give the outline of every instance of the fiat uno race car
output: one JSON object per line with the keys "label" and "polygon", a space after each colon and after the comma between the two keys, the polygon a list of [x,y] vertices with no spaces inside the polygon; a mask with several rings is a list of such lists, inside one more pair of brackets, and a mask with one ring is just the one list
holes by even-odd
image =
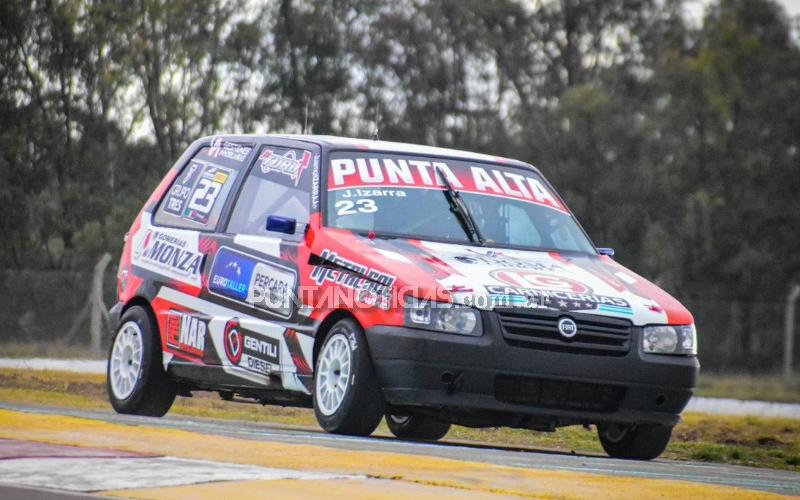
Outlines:
{"label": "fiat uno race car", "polygon": [[164,416],[177,395],[191,396],[191,391],[217,391],[225,399],[250,399],[261,403],[312,407],[321,426],[328,432],[369,436],[384,416],[391,431],[402,439],[436,440],[444,436],[452,423],[469,426],[506,426],[546,431],[569,425],[596,425],[603,448],[614,457],[653,459],[664,450],[697,381],[696,336],[692,315],[667,293],[612,260],[613,251],[595,247],[557,193],[534,166],[514,160],[452,150],[388,142],[305,135],[213,136],[194,142],[168,172],[130,228],[118,271],[118,300],[111,315],[118,324],[107,363],[110,402],[118,413]]}

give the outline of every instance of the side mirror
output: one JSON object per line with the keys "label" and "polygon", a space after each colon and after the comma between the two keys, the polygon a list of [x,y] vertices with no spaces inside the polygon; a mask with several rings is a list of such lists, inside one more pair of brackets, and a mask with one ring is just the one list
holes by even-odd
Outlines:
{"label": "side mirror", "polygon": [[266,226],[266,230],[269,231],[280,232],[288,234],[294,234],[296,230],[296,220],[292,218],[271,215],[267,217]]}
{"label": "side mirror", "polygon": [[600,255],[604,255],[607,256],[612,257],[616,254],[613,248],[603,247],[598,247],[597,250]]}

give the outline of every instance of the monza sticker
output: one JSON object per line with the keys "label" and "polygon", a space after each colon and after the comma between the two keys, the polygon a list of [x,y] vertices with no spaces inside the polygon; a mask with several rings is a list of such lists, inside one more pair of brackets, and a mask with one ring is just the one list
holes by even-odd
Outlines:
{"label": "monza sticker", "polygon": [[258,334],[242,327],[237,317],[226,322],[223,335],[224,349],[227,357],[232,365],[243,368],[251,372],[263,375],[268,375],[274,370],[279,369],[280,361],[280,346],[279,341],[273,338]]}
{"label": "monza sticker", "polygon": [[134,236],[134,245],[132,255],[132,264],[179,281],[199,286],[203,260],[204,255],[199,251],[197,234],[189,231],[157,229],[150,228],[146,230],[137,232]]}
{"label": "monza sticker", "polygon": [[208,289],[213,294],[248,305],[285,319],[290,317],[294,310],[294,301],[296,280],[296,272],[292,269],[276,263],[264,261],[227,247],[221,247],[216,255],[208,278]]}

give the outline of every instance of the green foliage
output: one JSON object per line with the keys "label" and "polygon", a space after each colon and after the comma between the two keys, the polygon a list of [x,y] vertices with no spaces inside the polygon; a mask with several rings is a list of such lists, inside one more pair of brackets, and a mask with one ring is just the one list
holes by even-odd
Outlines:
{"label": "green foliage", "polygon": [[370,136],[379,120],[381,138],[463,148],[522,158],[540,167],[550,177],[598,244],[618,247],[620,259],[682,297],[743,301],[741,350],[745,358],[752,343],[748,333],[759,322],[747,300],[781,300],[790,282],[800,280],[800,170],[800,54],[784,11],[772,0],[719,0],[710,4],[701,23],[685,18],[682,3],[651,0],[463,1],[270,0],[262,3],[239,0],[55,0],[24,0],[0,5],[0,268],[86,269],[103,250],[118,251],[126,228],[157,180],[192,139],[217,132],[301,132],[307,119],[312,132]]}

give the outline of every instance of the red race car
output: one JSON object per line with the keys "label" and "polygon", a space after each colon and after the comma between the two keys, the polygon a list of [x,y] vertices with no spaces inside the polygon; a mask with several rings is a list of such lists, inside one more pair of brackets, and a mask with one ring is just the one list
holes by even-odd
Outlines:
{"label": "red race car", "polygon": [[603,447],[614,457],[653,459],[664,450],[697,381],[696,335],[692,315],[670,295],[612,260],[613,251],[595,247],[557,193],[536,168],[519,161],[480,154],[407,144],[312,135],[234,135],[203,138],[191,145],[155,190],[129,231],[119,267],[118,300],[111,315],[118,324],[107,364],[110,402],[118,413],[164,416],[177,396],[194,391],[218,391],[223,398],[312,407],[326,432],[368,436],[385,415],[390,430],[400,438],[434,440],[444,436],[452,423],[470,426],[507,426],[549,431],[561,426],[596,424]]}

